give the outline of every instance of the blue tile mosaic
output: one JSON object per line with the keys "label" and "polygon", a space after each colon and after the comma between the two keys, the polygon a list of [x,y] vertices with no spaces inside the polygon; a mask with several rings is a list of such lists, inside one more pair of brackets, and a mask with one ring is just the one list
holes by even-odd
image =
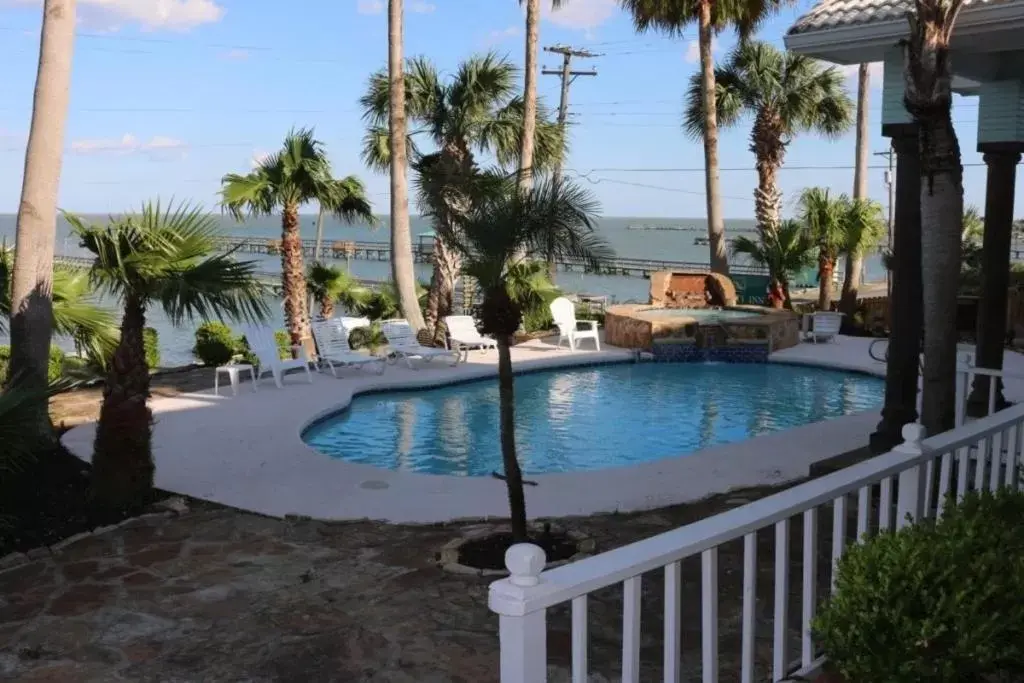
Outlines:
{"label": "blue tile mosaic", "polygon": [[694,344],[655,344],[652,349],[655,362],[720,362],[743,363],[763,363],[767,362],[770,350],[768,342],[764,344],[742,344],[705,348],[698,347]]}

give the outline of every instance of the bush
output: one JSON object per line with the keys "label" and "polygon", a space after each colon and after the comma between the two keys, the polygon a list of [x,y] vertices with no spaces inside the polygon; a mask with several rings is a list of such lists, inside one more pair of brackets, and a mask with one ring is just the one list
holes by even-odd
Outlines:
{"label": "bush", "polygon": [[274,334],[275,342],[278,350],[279,358],[284,359],[292,359],[292,348],[289,332],[282,330],[277,330]]}
{"label": "bush", "polygon": [[523,310],[523,328],[528,333],[551,330],[554,326],[554,322],[548,304],[541,304],[532,306]]}
{"label": "bush", "polygon": [[356,350],[365,348],[369,350],[371,354],[375,354],[382,347],[387,345],[388,341],[384,335],[379,325],[373,324],[368,327],[361,327],[353,329],[349,336],[349,344],[352,349]]}
{"label": "bush", "polygon": [[[48,382],[54,382],[58,380],[63,376],[63,372],[65,359],[65,353],[57,346],[51,344],[48,360]],[[8,367],[10,362],[11,350],[9,345],[0,345],[0,384],[6,383],[8,379]]]}
{"label": "bush", "polygon": [[159,339],[157,331],[154,328],[146,327],[143,333],[145,356],[147,366],[150,370],[154,370],[158,368],[161,360],[159,346]]}
{"label": "bush", "polygon": [[242,340],[228,326],[221,322],[211,321],[201,325],[195,332],[195,344],[192,350],[193,355],[204,365],[210,367],[217,367],[225,365],[237,354],[242,352]]}
{"label": "bush", "polygon": [[914,524],[894,533],[886,533],[849,548],[838,563],[836,591],[814,622],[814,630],[831,666],[852,683],[945,683],[998,680],[1024,669],[1024,531],[1024,493],[1006,490],[995,493],[968,494],[959,506],[950,506],[939,522]]}

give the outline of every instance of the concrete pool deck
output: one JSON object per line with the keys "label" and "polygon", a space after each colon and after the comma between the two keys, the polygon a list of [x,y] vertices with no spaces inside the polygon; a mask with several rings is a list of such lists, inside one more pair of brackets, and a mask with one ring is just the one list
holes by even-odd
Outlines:
{"label": "concrete pool deck", "polygon": [[[255,394],[250,384],[242,383],[237,398],[203,392],[153,400],[156,485],[162,489],[275,517],[297,515],[328,520],[370,519],[393,522],[426,523],[508,516],[504,482],[493,478],[442,476],[389,470],[333,459],[316,451],[300,440],[301,431],[318,417],[339,411],[358,394],[379,390],[420,388],[496,376],[496,352],[471,352],[469,362],[453,368],[440,359],[411,371],[402,364],[389,366],[383,376],[345,369],[336,380],[329,374],[317,374],[312,385],[299,375],[288,376],[283,390],[264,380]],[[649,509],[691,501],[740,487],[779,484],[806,476],[812,464],[864,446],[879,419],[877,410],[704,449],[688,455],[614,469],[528,476],[538,485],[525,487],[530,517],[559,517]],[[885,367],[868,356],[869,339],[842,337],[832,344],[804,344],[772,354],[772,361],[882,374]],[[550,340],[528,342],[513,349],[513,366],[518,372],[631,360],[634,352],[605,346],[602,351],[556,349]],[[63,436],[64,445],[84,460],[91,458],[94,424],[74,428]],[[1008,379],[1005,392],[1010,401],[1024,400],[1024,381]],[[1007,352],[1007,371],[1024,376],[1024,356]]]}

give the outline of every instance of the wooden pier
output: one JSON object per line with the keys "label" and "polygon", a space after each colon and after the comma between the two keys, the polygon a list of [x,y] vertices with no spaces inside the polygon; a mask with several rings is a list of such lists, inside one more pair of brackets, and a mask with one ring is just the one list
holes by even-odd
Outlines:
{"label": "wooden pier", "polygon": [[[659,271],[710,272],[709,264],[667,260],[629,258],[624,257],[613,259],[597,271],[581,260],[562,260],[557,265],[561,271],[598,275],[630,277],[649,279],[651,273]],[[314,239],[303,239],[302,246],[304,256],[309,259],[330,260],[365,260],[389,262],[391,253],[390,244],[386,242],[334,241],[323,243],[317,255]],[[226,237],[219,240],[218,245],[222,250],[243,254],[275,255],[280,253],[281,241],[277,239],[234,237]],[[413,256],[416,263],[431,263],[433,245],[428,243],[413,244]],[[765,275],[766,271],[754,266],[731,265],[729,270],[738,274]]]}

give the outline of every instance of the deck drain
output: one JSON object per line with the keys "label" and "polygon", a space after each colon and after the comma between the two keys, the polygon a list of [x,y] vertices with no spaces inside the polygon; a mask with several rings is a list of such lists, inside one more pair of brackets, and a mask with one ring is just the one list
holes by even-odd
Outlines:
{"label": "deck drain", "polygon": [[387,482],[379,480],[368,480],[360,483],[360,488],[371,490],[381,490],[389,488],[389,484]]}

